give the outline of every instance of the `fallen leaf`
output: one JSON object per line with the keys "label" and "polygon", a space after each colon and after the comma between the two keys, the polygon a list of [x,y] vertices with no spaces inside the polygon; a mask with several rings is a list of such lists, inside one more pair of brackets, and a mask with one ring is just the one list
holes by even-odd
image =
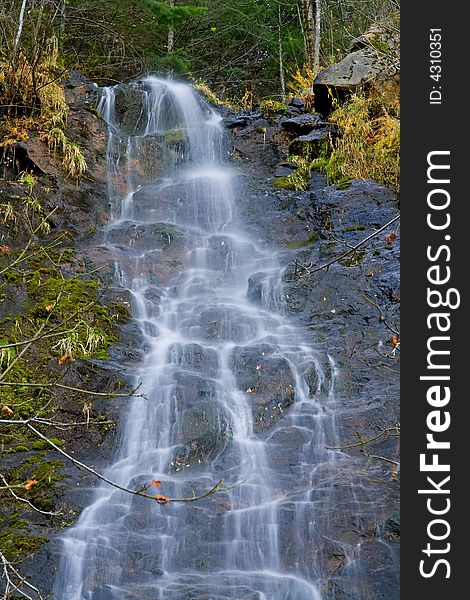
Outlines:
{"label": "fallen leaf", "polygon": [[29,479],[25,485],[24,484],[24,489],[28,491],[34,486],[38,484],[38,481],[34,479]]}
{"label": "fallen leaf", "polygon": [[11,416],[15,413],[14,412],[9,406],[5,405],[1,408],[1,410],[2,412],[9,416]]}
{"label": "fallen leaf", "polygon": [[389,346],[396,347],[400,344],[400,338],[394,335],[392,337],[387,343]]}
{"label": "fallen leaf", "polygon": [[54,305],[52,304],[50,304],[45,307],[46,312],[52,312],[52,311],[54,307]]}
{"label": "fallen leaf", "polygon": [[71,355],[67,354],[65,354],[58,359],[58,364],[61,365],[65,364],[68,359],[71,363],[75,362],[75,358]]}
{"label": "fallen leaf", "polygon": [[385,235],[386,241],[387,239],[387,245],[391,247],[394,241],[397,237],[397,235],[395,232],[391,232],[390,234]]}
{"label": "fallen leaf", "polygon": [[9,246],[5,245],[1,245],[3,246],[0,246],[0,253],[3,254],[9,254],[10,250]]}
{"label": "fallen leaf", "polygon": [[167,504],[170,503],[170,499],[167,497],[163,495],[157,494],[156,497],[156,501],[163,504]]}

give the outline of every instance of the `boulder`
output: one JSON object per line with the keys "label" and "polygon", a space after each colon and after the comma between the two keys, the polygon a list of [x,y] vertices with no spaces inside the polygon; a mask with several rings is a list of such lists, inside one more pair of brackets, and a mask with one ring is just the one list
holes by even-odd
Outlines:
{"label": "boulder", "polygon": [[314,86],[326,86],[337,91],[346,92],[353,92],[360,86],[368,82],[382,72],[383,68],[375,55],[366,51],[356,51],[347,55],[344,59],[320,72],[314,81]]}
{"label": "boulder", "polygon": [[137,86],[129,85],[120,85],[115,88],[115,111],[117,123],[120,129],[125,133],[132,135],[136,134],[139,135],[144,133],[146,124],[143,118],[143,113],[142,109],[146,95],[145,90]]}

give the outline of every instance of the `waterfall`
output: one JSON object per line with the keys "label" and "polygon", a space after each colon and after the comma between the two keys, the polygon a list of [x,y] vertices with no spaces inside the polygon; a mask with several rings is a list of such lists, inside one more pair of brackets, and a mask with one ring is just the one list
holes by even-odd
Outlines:
{"label": "waterfall", "polygon": [[97,487],[89,505],[63,537],[63,552],[53,597],[64,600],[190,600],[321,600],[324,575],[317,550],[325,540],[332,541],[332,485],[350,487],[339,475],[343,454],[326,448],[337,443],[334,419],[336,366],[330,358],[319,356],[283,308],[282,265],[276,253],[248,237],[237,209],[238,177],[227,156],[221,119],[189,85],[151,76],[133,86],[141,95],[141,110],[131,131],[118,121],[115,89],[105,88],[99,109],[109,127],[108,159],[110,200],[113,216],[103,233],[102,247],[116,268],[115,285],[131,292],[133,316],[142,332],[143,358],[135,373],[135,384],[141,383],[144,396],[131,398],[123,408],[118,446],[105,473],[108,478],[133,490],[160,479],[159,492],[170,497],[189,497],[210,488],[223,477],[225,490],[198,503],[160,505],[102,484]]}

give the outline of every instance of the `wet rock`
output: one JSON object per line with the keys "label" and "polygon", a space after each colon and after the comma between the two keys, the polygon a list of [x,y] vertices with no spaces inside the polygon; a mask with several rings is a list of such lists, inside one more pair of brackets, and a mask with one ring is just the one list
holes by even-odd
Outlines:
{"label": "wet rock", "polygon": [[178,343],[169,348],[169,361],[185,370],[200,372],[203,376],[208,377],[215,378],[219,369],[217,353],[212,349],[204,347],[198,344],[186,344]]}
{"label": "wet rock", "polygon": [[256,334],[258,327],[258,323],[242,311],[230,306],[224,307],[210,307],[195,311],[186,319],[182,325],[187,335],[192,336],[198,339],[209,340],[221,340],[230,341],[238,343],[246,341],[253,338]]}
{"label": "wet rock", "polygon": [[174,227],[165,223],[145,225],[139,224],[129,221],[120,227],[110,231],[108,237],[109,243],[124,247],[130,247],[136,252],[141,252],[150,248],[161,251],[171,246],[179,245],[183,245],[183,234]]}
{"label": "wet rock", "polygon": [[297,97],[293,97],[289,102],[288,106],[291,106],[300,110],[301,111],[305,110],[305,105],[304,101]]}
{"label": "wet rock", "polygon": [[329,140],[337,134],[337,129],[333,124],[328,124],[323,127],[316,129],[305,135],[299,136],[290,144],[289,149],[291,153],[296,154],[303,155],[307,149],[311,152],[313,151],[313,155],[318,154],[323,146],[323,143],[327,140]]}
{"label": "wet rock", "polygon": [[138,86],[126,85],[120,85],[115,87],[115,108],[116,120],[119,127],[123,132],[129,135],[141,135],[144,133],[146,124],[144,117],[143,107],[145,102],[146,94],[145,90]]}
{"label": "wet rock", "polygon": [[294,163],[286,162],[284,162],[279,164],[276,168],[274,175],[274,177],[286,177],[292,174],[298,169],[298,165]]}
{"label": "wet rock", "polygon": [[281,124],[284,129],[295,135],[304,135],[309,133],[313,130],[325,125],[325,119],[321,114],[317,113],[309,114],[305,114],[289,119],[283,120]]}
{"label": "wet rock", "polygon": [[219,406],[203,403],[196,407],[185,410],[178,417],[178,441],[181,445],[176,450],[171,464],[176,472],[194,465],[203,463],[213,460],[224,448],[229,431],[229,421],[226,414]]}
{"label": "wet rock", "polygon": [[391,514],[379,528],[380,537],[386,540],[391,541],[396,541],[400,539],[400,514],[397,510]]}
{"label": "wet rock", "polygon": [[295,383],[290,366],[286,359],[275,355],[273,348],[266,343],[256,346],[236,348],[232,353],[231,366],[239,389],[247,394],[252,408],[254,420],[254,430],[259,433],[272,428],[293,403],[295,398]]}
{"label": "wet rock", "polygon": [[202,402],[212,402],[218,392],[218,388],[216,383],[203,374],[192,373],[187,371],[180,371],[175,374],[175,380],[176,384],[174,392],[177,410],[181,412],[188,409],[192,408]]}
{"label": "wet rock", "polygon": [[[397,545],[392,545],[374,541],[365,541],[360,545],[354,565],[344,567],[337,575],[331,578],[328,584],[327,599],[329,594],[336,600],[396,600],[400,597],[399,590],[399,562]],[[376,575],[380,571],[380,578]]]}
{"label": "wet rock", "polygon": [[248,117],[244,116],[230,116],[223,119],[223,124],[227,129],[242,128],[246,127],[248,125],[249,121]]}

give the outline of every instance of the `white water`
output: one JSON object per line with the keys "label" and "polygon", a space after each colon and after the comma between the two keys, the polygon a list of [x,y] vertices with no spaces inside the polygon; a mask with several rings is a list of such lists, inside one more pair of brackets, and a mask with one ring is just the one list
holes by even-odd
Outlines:
{"label": "white water", "polygon": [[[288,317],[283,314],[281,276],[283,271],[275,255],[248,238],[237,214],[237,176],[226,160],[220,118],[185,84],[150,77],[139,85],[145,89],[141,118],[144,125],[141,135],[125,136],[116,124],[114,89],[106,89],[99,109],[109,125],[109,194],[115,216],[106,229],[103,247],[115,259],[116,285],[131,290],[134,315],[144,338],[145,358],[134,376],[147,398],[132,398],[123,409],[120,442],[105,476],[118,483],[135,489],[156,479],[163,481],[159,491],[171,497],[191,496],[193,490],[201,494],[223,477],[229,490],[195,504],[173,504],[164,506],[120,492],[106,484],[98,486],[91,503],[64,537],[63,557],[55,585],[54,598],[65,600],[155,599],[168,600],[320,600],[322,569],[316,558],[316,544],[327,536],[331,505],[330,485],[335,479],[337,454],[325,448],[336,441],[333,419],[335,364],[319,358]],[[266,411],[266,420],[275,419],[275,427],[263,427],[251,407],[256,394],[243,384],[244,363],[270,372],[262,386],[279,376],[279,388],[292,381],[293,406],[282,408],[283,389],[277,406]],[[161,172],[152,176],[151,169],[136,168],[150,142],[162,148]],[[253,274],[264,272],[258,303],[247,300],[248,280]],[[181,265],[167,271],[162,268],[166,255],[176,244]],[[181,145],[167,142],[176,130],[184,141]],[[142,237],[128,235],[138,230]]]}

